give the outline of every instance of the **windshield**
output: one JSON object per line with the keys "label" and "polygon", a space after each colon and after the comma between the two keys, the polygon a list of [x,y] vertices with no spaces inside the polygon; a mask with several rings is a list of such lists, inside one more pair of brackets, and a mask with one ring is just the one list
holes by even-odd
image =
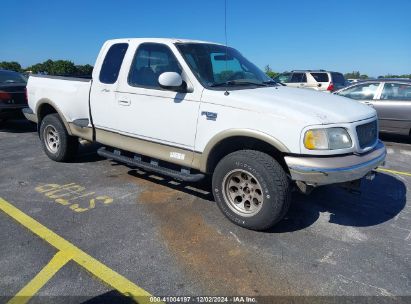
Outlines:
{"label": "windshield", "polygon": [[26,83],[27,81],[27,79],[21,74],[16,72],[8,71],[0,71],[0,82],[1,84],[12,83]]}
{"label": "windshield", "polygon": [[207,87],[216,87],[225,85],[234,86],[256,86],[274,84],[276,83],[262,71],[240,54],[237,50],[220,45],[199,43],[183,43],[176,45],[193,72],[202,84]]}

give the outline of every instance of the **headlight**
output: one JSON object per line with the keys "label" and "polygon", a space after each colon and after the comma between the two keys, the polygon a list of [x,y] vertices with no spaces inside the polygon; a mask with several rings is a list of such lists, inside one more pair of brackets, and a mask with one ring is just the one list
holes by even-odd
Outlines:
{"label": "headlight", "polygon": [[331,150],[349,148],[353,145],[350,137],[346,129],[342,128],[328,128],[326,129],[312,129],[305,132],[304,139],[304,145],[306,149],[313,150]]}

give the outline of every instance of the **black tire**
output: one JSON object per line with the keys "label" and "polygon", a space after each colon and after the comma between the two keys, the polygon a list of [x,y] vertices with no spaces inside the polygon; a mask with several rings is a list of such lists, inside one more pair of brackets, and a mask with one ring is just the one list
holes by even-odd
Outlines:
{"label": "black tire", "polygon": [[[264,153],[252,150],[241,150],[230,154],[226,156],[218,163],[213,174],[212,183],[214,197],[218,206],[225,216],[237,225],[250,229],[259,231],[269,229],[282,219],[287,212],[291,202],[291,187],[290,180],[281,166],[275,159]],[[261,188],[262,194],[261,206],[256,204],[256,214],[246,214],[236,209],[235,203],[228,198],[230,190],[226,190],[227,180],[234,174],[241,174],[245,173],[253,180],[257,180],[258,184],[252,191],[257,191],[256,188]],[[245,201],[244,206],[249,205],[249,201]],[[241,190],[243,194],[245,190]],[[234,182],[236,177],[233,177]],[[252,200],[250,195],[250,201]]]}
{"label": "black tire", "polygon": [[[40,138],[43,149],[49,158],[57,162],[64,162],[70,160],[75,156],[78,149],[79,143],[78,139],[69,135],[65,127],[58,114],[54,113],[48,115],[41,121],[39,133]],[[48,143],[46,132],[46,130],[53,129],[58,139],[58,146],[57,144],[54,150],[53,150]]]}

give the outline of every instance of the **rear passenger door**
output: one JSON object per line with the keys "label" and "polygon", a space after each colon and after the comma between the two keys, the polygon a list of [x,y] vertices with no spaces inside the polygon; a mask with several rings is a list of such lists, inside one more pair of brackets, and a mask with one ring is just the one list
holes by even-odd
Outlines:
{"label": "rear passenger door", "polygon": [[126,53],[128,48],[128,43],[116,43],[114,44],[103,47],[96,66],[97,67],[101,66],[100,70],[95,69],[93,72],[93,81],[91,89],[90,100],[91,112],[94,126],[98,129],[113,131],[119,128],[117,124],[118,120],[116,116],[118,106],[116,100],[116,91],[118,84],[120,70]]}
{"label": "rear passenger door", "polygon": [[411,85],[398,83],[388,83],[390,82],[382,84],[384,85],[381,93],[378,99],[374,101],[374,106],[378,113],[380,121],[381,129],[385,131],[392,132],[400,134],[409,135],[411,127]]}

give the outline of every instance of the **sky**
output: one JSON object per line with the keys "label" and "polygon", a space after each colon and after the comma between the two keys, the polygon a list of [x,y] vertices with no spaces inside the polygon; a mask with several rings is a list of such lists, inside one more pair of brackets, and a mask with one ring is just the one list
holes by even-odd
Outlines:
{"label": "sky", "polygon": [[[342,72],[359,71],[370,76],[376,76],[388,74],[411,74],[411,0],[305,0],[282,1],[274,0],[227,0],[227,33],[228,45],[237,49],[251,61],[261,68],[268,65],[277,72],[295,69],[324,69]],[[131,37],[166,37],[195,39],[224,43],[224,0],[154,0],[150,1],[132,0],[102,0],[98,1],[72,0],[6,0],[1,4],[0,19],[0,61],[17,61],[24,67],[50,59],[54,60],[61,59],[71,60],[76,64],[93,64],[102,44],[107,39]]]}

